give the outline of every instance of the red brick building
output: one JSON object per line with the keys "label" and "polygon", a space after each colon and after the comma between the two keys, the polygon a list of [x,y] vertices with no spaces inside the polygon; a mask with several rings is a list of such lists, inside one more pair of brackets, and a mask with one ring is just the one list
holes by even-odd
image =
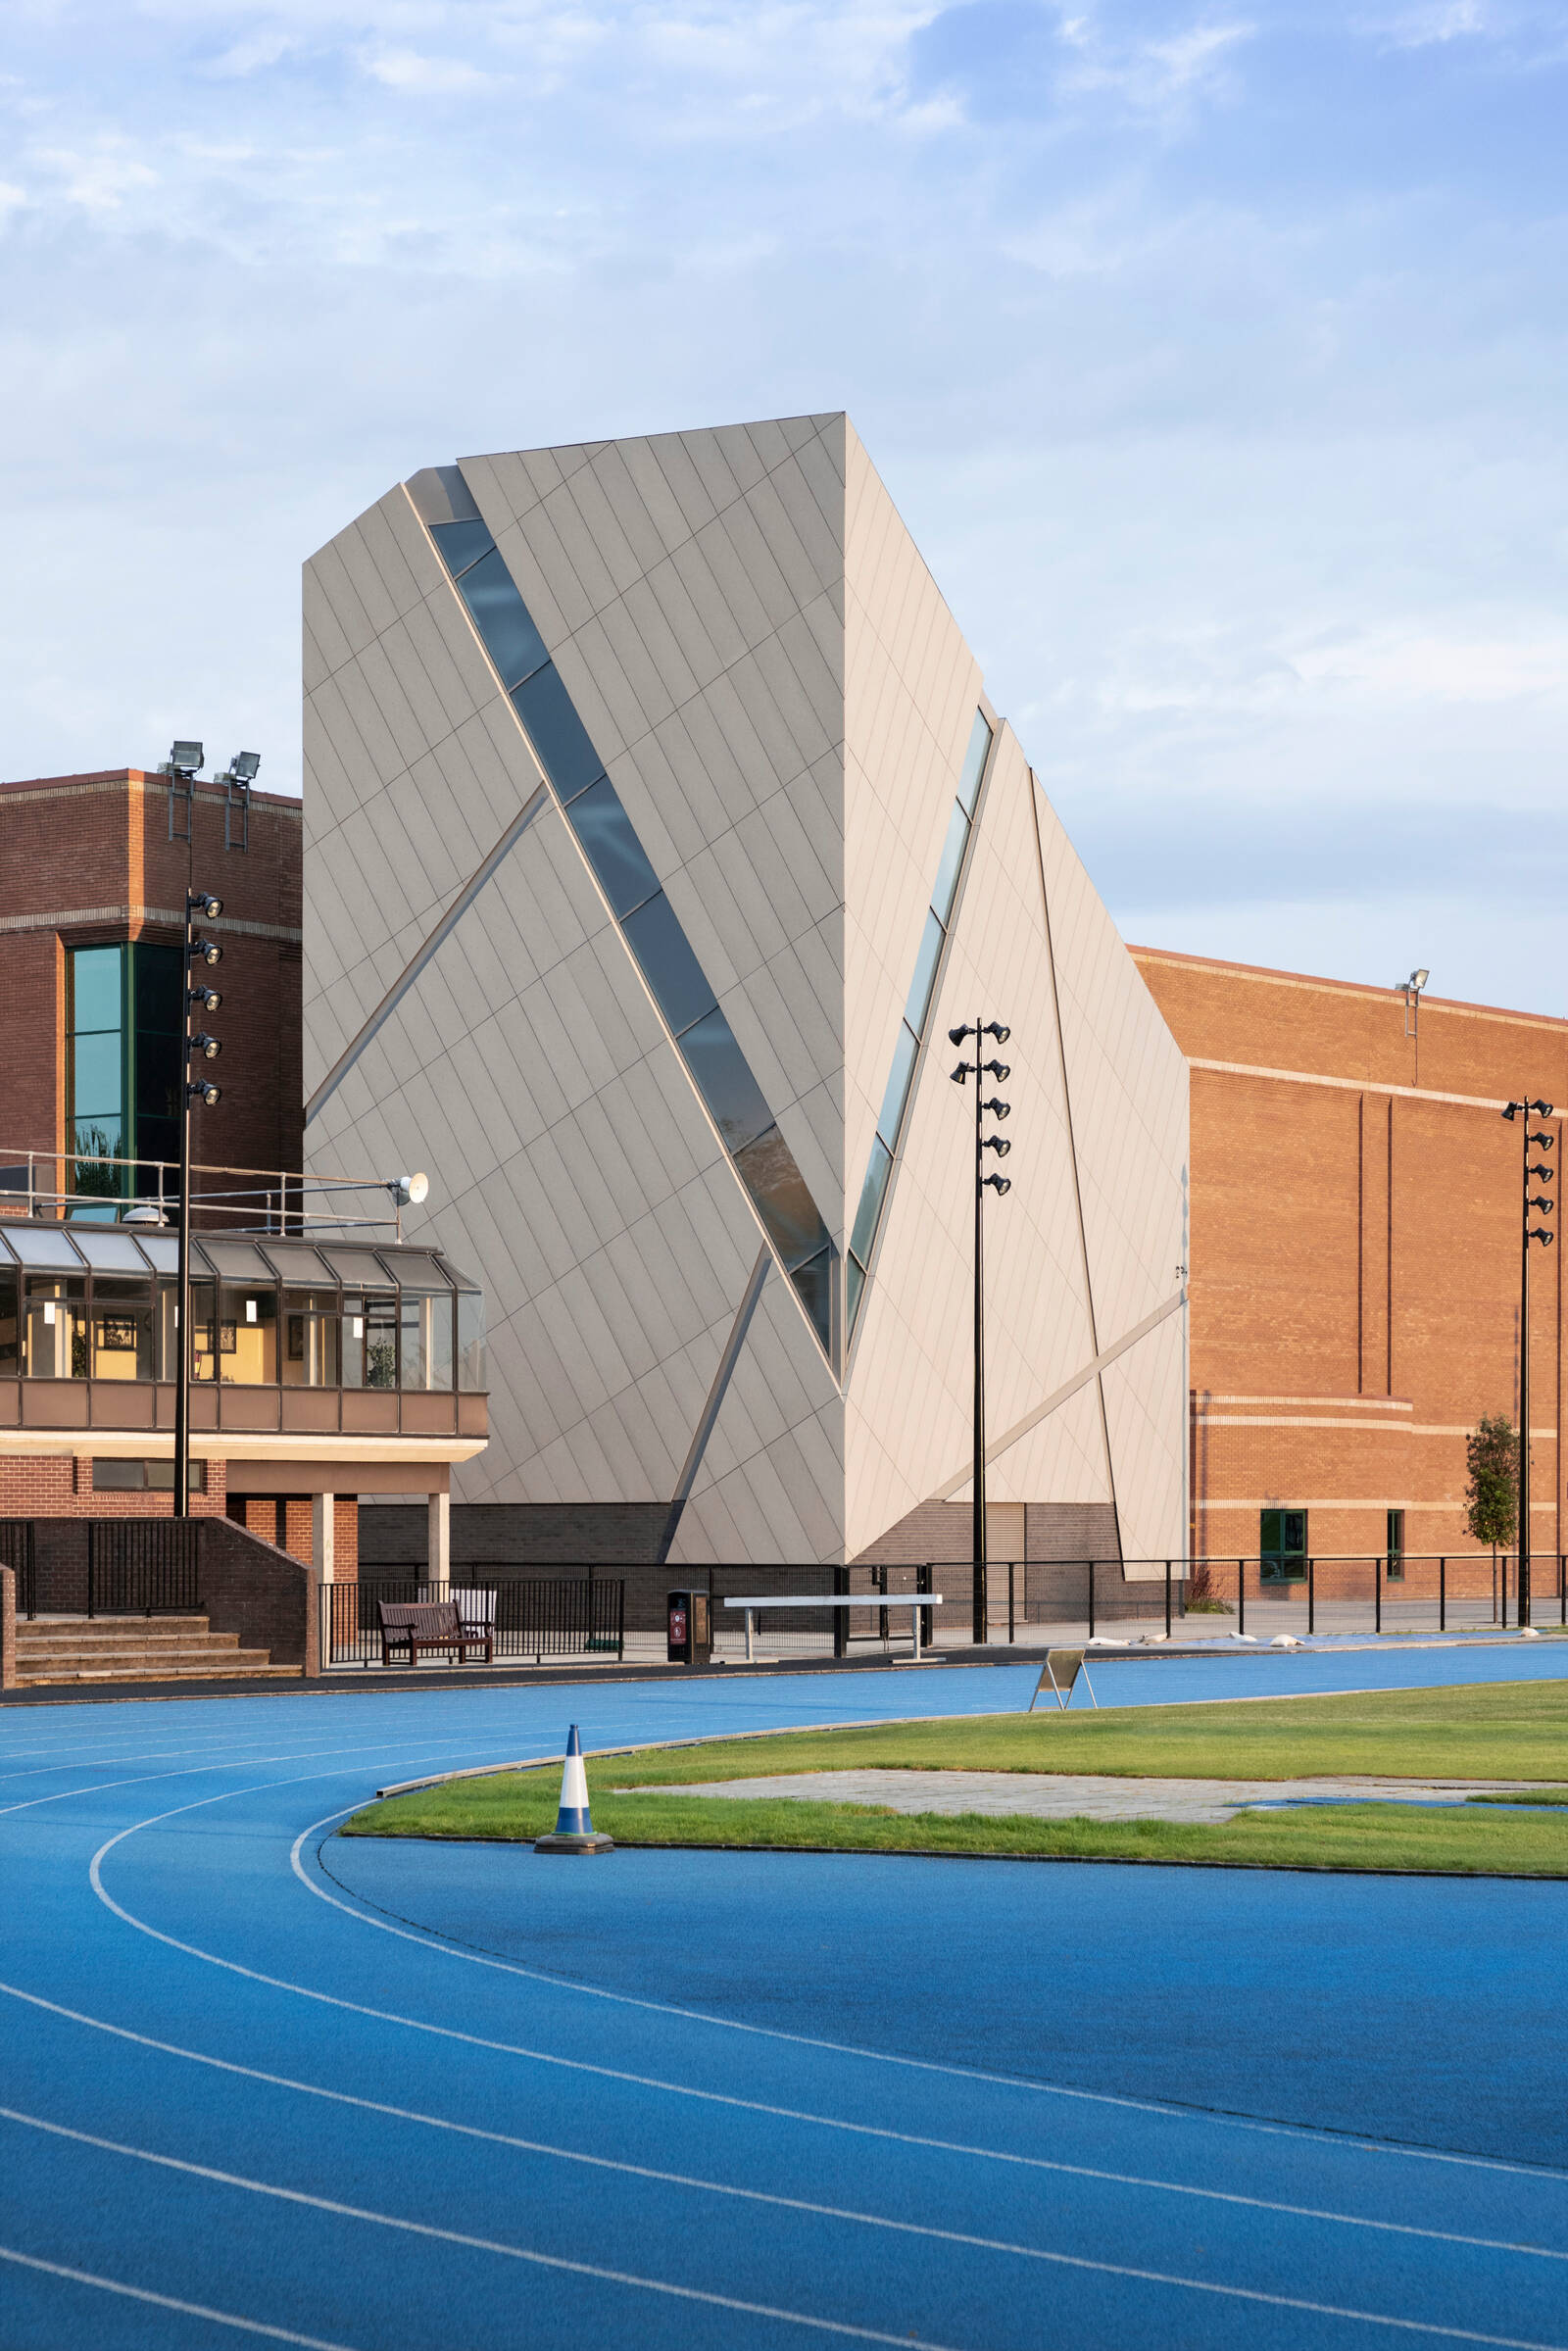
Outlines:
{"label": "red brick building", "polygon": [[[399,1247],[392,1204],[375,1177],[338,1202],[301,1194],[301,808],[297,800],[126,769],[0,785],[0,1520],[54,1522],[172,1514],[178,1237],[158,1225],[158,1204],[176,1201],[187,876],[223,904],[206,928],[223,949],[220,964],[202,968],[223,1001],[204,1022],[221,1041],[219,1104],[193,1113],[192,1514],[230,1518],[328,1578],[354,1578],[360,1494],[417,1494],[429,1508],[431,1560],[445,1567],[450,1468],[482,1448],[485,1432],[482,1308],[472,1285],[431,1251]],[[296,1178],[284,1217],[284,1176]]]}
{"label": "red brick building", "polygon": [[[1518,1416],[1522,1194],[1521,1128],[1498,1115],[1510,1098],[1544,1098],[1559,1114],[1530,1123],[1555,1141],[1530,1157],[1553,1171],[1530,1188],[1554,1199],[1561,1185],[1563,1110],[1568,1107],[1568,1021],[1243,966],[1158,951],[1133,950],[1136,962],[1191,1065],[1191,1228],[1192,1547],[1196,1556],[1259,1555],[1275,1539],[1317,1554],[1473,1553],[1464,1519],[1465,1438],[1484,1414]],[[1529,1343],[1533,1548],[1542,1562],[1535,1590],[1557,1589],[1555,1557],[1565,1546],[1562,1471],[1562,1248],[1532,1249]],[[1265,1517],[1281,1510],[1302,1514],[1298,1531]]]}
{"label": "red brick building", "polygon": [[223,915],[211,929],[223,948],[223,964],[212,976],[224,1001],[212,1025],[222,1040],[220,1104],[195,1112],[194,1156],[199,1161],[267,1169],[299,1168],[301,1146],[301,805],[295,800],[252,790],[246,806],[220,783],[198,781],[189,800],[164,776],[130,768],[0,784],[0,1167],[25,1165],[25,1153],[58,1156],[47,1189],[75,1189],[74,1153],[109,1149],[128,1160],[177,1156],[172,1041],[180,1019],[178,964],[187,874],[223,901]]}

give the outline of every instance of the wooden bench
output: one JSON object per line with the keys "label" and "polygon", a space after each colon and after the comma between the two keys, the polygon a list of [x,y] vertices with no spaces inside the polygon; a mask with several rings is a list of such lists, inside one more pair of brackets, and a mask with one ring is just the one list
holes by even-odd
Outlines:
{"label": "wooden bench", "polygon": [[493,1663],[493,1626],[488,1623],[466,1624],[456,1600],[397,1602],[377,1601],[383,1667],[392,1664],[392,1648],[407,1648],[410,1667],[415,1666],[421,1650],[457,1652],[461,1661],[466,1661],[469,1647],[483,1646],[485,1664]]}

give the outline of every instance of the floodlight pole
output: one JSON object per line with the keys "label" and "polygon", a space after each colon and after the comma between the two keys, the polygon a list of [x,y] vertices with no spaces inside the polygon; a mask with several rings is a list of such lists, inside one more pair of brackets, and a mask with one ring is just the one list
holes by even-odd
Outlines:
{"label": "floodlight pole", "polygon": [[[1554,1115],[1551,1103],[1527,1098],[1506,1106],[1501,1115],[1510,1121],[1519,1116],[1522,1136],[1521,1268],[1519,1347],[1519,1415],[1517,1494],[1518,1511],[1516,1619],[1521,1630],[1531,1626],[1531,1586],[1529,1346],[1530,1246],[1534,1240],[1549,1248],[1555,1237],[1544,1224],[1531,1228],[1531,1208],[1549,1216],[1555,1203],[1540,1194],[1532,1202],[1530,1155],[1532,1144],[1546,1151],[1553,1148],[1555,1137],[1539,1130],[1532,1136],[1530,1119]],[[1541,1162],[1533,1173],[1539,1181],[1550,1182],[1552,1172]],[[1501,1622],[1506,1625],[1506,1589],[1504,1576]]]}
{"label": "floodlight pole", "polygon": [[[193,1025],[199,996],[204,1010],[216,1005],[218,998],[193,984],[197,959],[209,964],[220,960],[221,949],[198,935],[198,918],[215,918],[221,910],[221,901],[193,887],[195,778],[200,766],[185,768],[171,759],[171,774],[183,774],[192,786],[184,919],[180,1073],[175,1415],[172,1512],[177,1518],[189,1517],[190,1390],[193,1347],[190,1258],[191,1119],[193,1101],[217,1102],[218,1089],[192,1079],[192,1056],[216,1057],[219,1044]],[[213,1345],[215,1363],[220,1343],[215,1288]]]}
{"label": "floodlight pole", "polygon": [[[1520,1412],[1518,1488],[1519,1519],[1516,1613],[1518,1626],[1523,1630],[1531,1621],[1530,1568],[1531,1563],[1530,1494],[1529,1341],[1530,1212],[1528,1202],[1529,1179],[1528,1171],[1530,1115],[1527,1102],[1521,1121],[1522,1137],[1521,1280],[1519,1401]],[[1503,1592],[1503,1624],[1506,1620],[1506,1595]]]}
{"label": "floodlight pole", "polygon": [[985,1175],[984,1150],[989,1149],[1004,1157],[1011,1147],[1005,1139],[984,1134],[984,1116],[988,1111],[1000,1120],[1008,1116],[1010,1105],[998,1099],[982,1101],[982,1079],[987,1072],[1004,1081],[1010,1073],[1009,1066],[994,1057],[988,1064],[982,1060],[985,1035],[990,1034],[998,1046],[1004,1045],[1011,1031],[1003,1023],[977,1020],[971,1025],[950,1028],[950,1042],[960,1047],[973,1037],[976,1060],[962,1061],[951,1073],[952,1081],[962,1085],[972,1073],[975,1078],[975,1160],[974,1171],[972,1518],[973,1590],[972,1641],[983,1645],[989,1638],[986,1509],[984,1275],[984,1199],[988,1184],[1004,1196],[1011,1185],[999,1174]]}
{"label": "floodlight pole", "polygon": [[988,1637],[988,1571],[985,1489],[985,1359],[984,1337],[984,1187],[982,1088],[980,1067],[981,1022],[977,1014],[974,1026],[976,1045],[973,1296],[973,1506],[972,1529],[973,1560],[973,1641],[984,1645]]}

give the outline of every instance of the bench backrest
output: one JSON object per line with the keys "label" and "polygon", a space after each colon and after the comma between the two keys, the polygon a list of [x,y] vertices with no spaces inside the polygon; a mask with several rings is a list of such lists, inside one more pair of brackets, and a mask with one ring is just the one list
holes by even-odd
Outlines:
{"label": "bench backrest", "polygon": [[407,1632],[433,1638],[456,1633],[460,1630],[459,1610],[452,1601],[424,1602],[387,1602],[378,1600],[377,1607],[381,1631]]}
{"label": "bench backrest", "polygon": [[463,1625],[470,1627],[495,1627],[499,1593],[495,1588],[464,1588],[455,1586],[452,1590],[452,1602],[459,1612]]}

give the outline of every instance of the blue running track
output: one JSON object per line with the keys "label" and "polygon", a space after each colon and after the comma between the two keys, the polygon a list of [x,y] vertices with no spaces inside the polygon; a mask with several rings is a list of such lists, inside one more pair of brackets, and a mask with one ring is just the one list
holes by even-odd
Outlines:
{"label": "blue running track", "polygon": [[[913,1672],[0,1708],[0,2351],[183,2351],[254,2340],[374,2351],[652,2351],[852,2343],[1013,2347],[1568,2345],[1568,1886],[835,1856],[632,1852],[579,1865],[508,1849],[338,1840],[334,1823],[389,1780],[560,1749],[573,1718],[587,1745],[876,1717],[1016,1709],[1034,1669]],[[1542,1645],[1115,1664],[1097,1677],[1102,1704],[1568,1674],[1568,1653]]]}

